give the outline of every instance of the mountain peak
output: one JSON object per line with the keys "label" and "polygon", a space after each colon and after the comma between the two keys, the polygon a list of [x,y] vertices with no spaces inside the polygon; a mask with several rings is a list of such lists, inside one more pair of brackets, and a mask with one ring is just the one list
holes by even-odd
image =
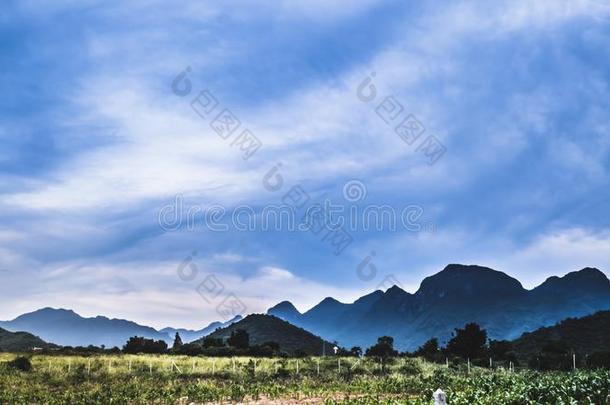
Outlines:
{"label": "mountain peak", "polygon": [[342,304],[341,302],[332,297],[327,297],[323,299],[318,305],[331,305]]}
{"label": "mountain peak", "polygon": [[389,288],[386,290],[386,294],[402,294],[406,293],[406,291],[396,285],[393,285],[393,286]]}
{"label": "mountain peak", "polygon": [[435,296],[439,298],[450,297],[479,296],[486,296],[501,297],[518,295],[525,293],[525,290],[519,281],[502,272],[486,267],[475,265],[450,264],[440,272],[423,280],[419,289],[416,294],[419,296]]}
{"label": "mountain peak", "polygon": [[561,277],[554,276],[547,278],[546,281],[533,290],[541,293],[547,291],[555,294],[559,293],[564,294],[577,294],[585,291],[588,293],[605,293],[610,292],[610,281],[605,274],[596,268],[587,267],[581,270],[571,272]]}
{"label": "mountain peak", "polygon": [[270,308],[267,312],[269,313],[278,311],[296,313],[300,313],[293,304],[289,301],[283,301]]}
{"label": "mountain peak", "polygon": [[293,322],[301,316],[301,314],[291,302],[287,301],[282,301],[273,307],[267,310],[267,314],[272,315],[289,322]]}

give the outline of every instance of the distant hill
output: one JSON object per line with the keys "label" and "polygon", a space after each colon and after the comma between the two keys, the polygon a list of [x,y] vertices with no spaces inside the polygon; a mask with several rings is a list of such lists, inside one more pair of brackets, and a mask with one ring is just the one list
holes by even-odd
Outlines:
{"label": "distant hill", "polygon": [[140,325],[130,321],[118,319],[111,319],[101,316],[90,318],[82,317],[71,310],[62,309],[44,308],[18,317],[11,321],[0,321],[0,327],[10,331],[26,331],[40,337],[46,341],[65,346],[85,346],[90,345],[111,347],[115,346],[120,347],[132,336],[141,336],[158,340],[168,340],[168,336],[150,327]]}
{"label": "distant hill", "polygon": [[29,351],[33,350],[35,348],[50,348],[55,347],[55,345],[49,344],[36,336],[26,332],[10,332],[4,329],[0,328],[0,351],[12,352]]}
{"label": "distant hill", "polygon": [[[271,341],[278,343],[281,351],[292,354],[299,350],[309,355],[321,355],[323,351],[323,345],[326,345],[325,349],[327,354],[331,354],[333,345],[329,342],[325,342],[319,337],[301,328],[295,326],[281,319],[270,315],[254,314],[246,317],[242,320],[212,333],[208,337],[226,340],[230,336],[232,332],[241,329],[246,330],[250,337],[250,345],[259,344]],[[194,343],[202,343],[202,339]]]}
{"label": "distant hill", "polygon": [[169,336],[171,341],[170,346],[173,341],[176,332],[179,333],[183,343],[189,343],[206,336],[215,331],[216,329],[225,327],[230,325],[241,320],[243,316],[237,315],[232,319],[226,322],[214,322],[203,328],[199,330],[177,329],[169,327],[160,330],[159,332]]}
{"label": "distant hill", "polygon": [[522,336],[513,342],[514,351],[522,356],[527,356],[532,354],[541,353],[550,343],[557,347],[562,347],[571,352],[583,354],[590,354],[594,352],[610,352],[610,311],[601,311],[591,315],[580,318],[570,318],[550,327],[545,327],[532,332],[523,334]]}
{"label": "distant hill", "polygon": [[226,326],[241,319],[240,315],[227,322],[215,322],[199,330],[193,330],[169,328],[165,328],[159,331],[151,327],[141,325],[131,321],[120,319],[112,319],[102,316],[87,318],[81,316],[71,310],[65,309],[44,308],[33,312],[24,314],[10,321],[0,321],[0,327],[4,328],[9,331],[25,331],[41,337],[45,341],[64,346],[86,346],[90,345],[99,346],[103,345],[110,348],[115,346],[121,348],[130,337],[137,336],[164,341],[171,347],[176,332],[180,333],[182,341],[187,343],[205,336],[218,328]]}
{"label": "distant hill", "polygon": [[570,273],[563,277],[551,277],[539,286],[531,290],[524,289],[520,282],[504,273],[482,266],[451,264],[440,272],[423,280],[417,292],[411,294],[395,286],[384,292],[376,291],[350,304],[342,303],[330,297],[326,298],[305,313],[300,313],[290,302],[285,301],[269,309],[268,313],[279,317],[328,340],[337,341],[344,347],[358,346],[367,347],[373,344],[380,335],[394,336],[396,347],[401,350],[414,350],[432,336],[437,336],[443,344],[449,339],[453,330],[469,322],[476,322],[488,330],[490,338],[511,340],[519,337],[523,333],[554,324],[566,318],[586,316],[601,310],[610,310],[610,281],[600,270],[589,268]]}

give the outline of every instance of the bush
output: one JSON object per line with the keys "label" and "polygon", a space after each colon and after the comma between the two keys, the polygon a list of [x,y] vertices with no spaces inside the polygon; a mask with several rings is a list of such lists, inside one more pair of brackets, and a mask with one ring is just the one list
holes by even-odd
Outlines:
{"label": "bush", "polygon": [[423,371],[420,365],[417,360],[411,359],[405,359],[403,364],[400,368],[400,373],[404,375],[411,376],[418,375],[422,373]]}
{"label": "bush", "polygon": [[20,356],[9,362],[8,363],[9,367],[20,370],[21,371],[28,372],[32,370],[32,366],[30,361],[27,357]]}

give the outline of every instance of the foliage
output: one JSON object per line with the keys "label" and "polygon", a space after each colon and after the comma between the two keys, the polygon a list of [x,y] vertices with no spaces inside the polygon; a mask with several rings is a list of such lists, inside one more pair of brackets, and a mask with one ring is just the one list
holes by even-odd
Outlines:
{"label": "foliage", "polygon": [[393,348],[394,340],[392,337],[387,336],[383,336],[378,338],[378,340],[376,344],[367,349],[366,356],[377,357],[383,358],[396,357],[399,353]]}
{"label": "foliage", "polygon": [[468,358],[474,358],[482,355],[487,339],[487,334],[486,330],[480,328],[479,324],[473,323],[469,323],[463,328],[456,328],[454,335],[447,345],[447,352],[450,354],[459,356],[465,359]]}
{"label": "foliage", "polygon": [[[28,373],[16,372],[11,366],[0,367],[0,404],[38,403],[52,405],[67,404],[166,404],[240,402],[277,399],[294,402],[291,398],[311,399],[315,403],[338,404],[431,404],[432,392],[441,387],[447,394],[449,403],[453,405],[478,404],[602,404],[610,402],[610,370],[589,370],[541,372],[528,370],[510,372],[500,369],[493,370],[474,367],[468,374],[463,362],[455,369],[412,358],[397,358],[384,361],[383,373],[379,367],[380,360],[373,358],[308,357],[303,359],[261,358],[242,357],[230,358],[191,357],[172,355],[119,355],[73,356],[48,356],[36,355],[31,358],[32,370]],[[14,360],[16,356],[5,354],[0,356],[0,362],[5,365]]]}
{"label": "foliage", "polygon": [[123,352],[131,354],[146,353],[165,353],[167,350],[167,343],[161,340],[157,341],[152,339],[148,339],[141,337],[134,336],[125,344],[123,348]]}
{"label": "foliage", "polygon": [[249,339],[249,334],[243,329],[239,329],[232,331],[228,340],[228,345],[238,349],[246,349],[250,346]]}
{"label": "foliage", "polygon": [[183,345],[182,339],[181,338],[178,332],[176,332],[175,335],[174,342],[172,348],[173,351],[176,351],[180,349]]}
{"label": "foliage", "polygon": [[28,372],[32,370],[32,366],[30,361],[27,357],[20,356],[16,358],[8,363],[9,367],[20,370],[21,371]]}
{"label": "foliage", "polygon": [[439,344],[437,338],[432,338],[423,344],[415,353],[416,356],[420,356],[425,358],[428,360],[435,360],[439,353]]}

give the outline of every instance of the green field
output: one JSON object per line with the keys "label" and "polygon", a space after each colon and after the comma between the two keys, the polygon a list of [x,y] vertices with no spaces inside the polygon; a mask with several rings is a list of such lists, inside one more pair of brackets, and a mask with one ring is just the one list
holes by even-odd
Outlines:
{"label": "green field", "polygon": [[212,358],[163,355],[105,355],[88,357],[35,355],[31,357],[32,370],[26,373],[7,364],[17,356],[10,354],[0,354],[0,404],[150,404],[229,403],[234,402],[280,404],[294,403],[397,404],[430,404],[433,391],[441,387],[447,394],[449,404],[610,404],[610,371],[538,372],[524,370],[512,372],[502,368],[490,369],[473,367],[469,373],[465,365],[447,367],[430,363],[417,359],[397,359],[383,364],[379,360],[347,358],[338,359],[333,357],[296,359]]}

